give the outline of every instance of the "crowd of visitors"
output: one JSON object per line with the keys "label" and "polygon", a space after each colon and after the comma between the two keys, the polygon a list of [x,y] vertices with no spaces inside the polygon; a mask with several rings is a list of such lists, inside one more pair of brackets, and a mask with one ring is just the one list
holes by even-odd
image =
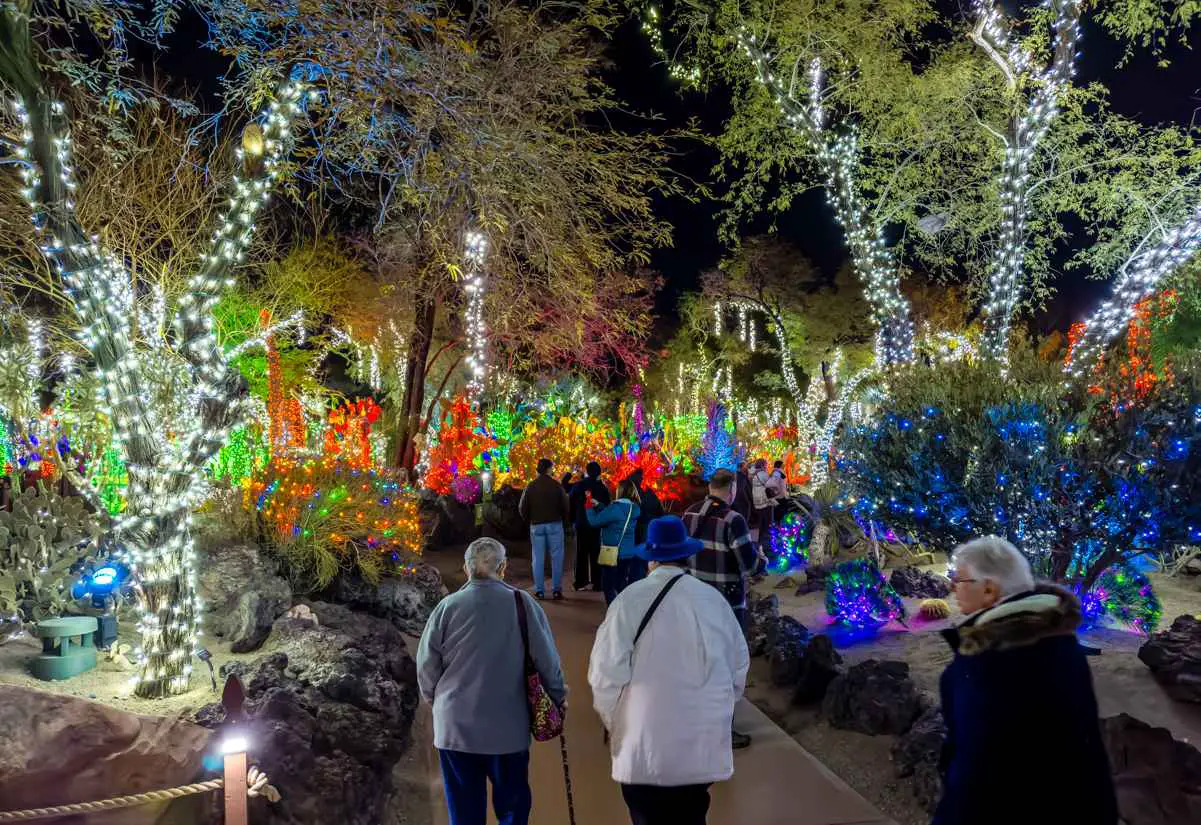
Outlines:
{"label": "crowd of visitors", "polygon": [[[565,524],[576,531],[576,589],[603,589],[608,611],[596,634],[587,673],[594,706],[609,741],[612,779],[619,785],[633,825],[705,825],[711,784],[729,779],[734,773],[733,751],[751,742],[733,729],[734,709],[745,685],[749,661],[745,632],[748,581],[766,562],[747,517],[770,526],[772,510],[787,490],[781,465],[768,472],[766,462],[713,474],[705,499],[687,508],[682,518],[667,514],[639,474],[620,482],[612,498],[595,463],[573,484],[569,475],[555,481],[550,460],[542,461],[519,506],[529,524],[535,576],[532,595],[505,584],[506,550],[495,538],[478,539],[466,549],[466,584],[436,606],[417,650],[420,693],[430,703],[451,825],[484,825],[490,782],[493,810],[500,825],[527,825],[533,805],[528,776],[530,735],[548,739],[535,689],[565,715],[567,690],[547,615],[537,602],[544,594],[544,558],[550,555],[553,598],[560,600]],[[955,653],[939,684],[947,729],[941,763],[945,786],[932,825],[1086,822],[1092,825],[1117,825],[1117,810],[1088,664],[1075,632],[1081,617],[1077,596],[1057,586],[1036,583],[1026,558],[1005,540],[990,536],[961,545],[953,554],[953,593],[966,619],[944,634]],[[1053,776],[1060,791],[1039,799],[1037,816],[1013,789],[1032,776]]]}

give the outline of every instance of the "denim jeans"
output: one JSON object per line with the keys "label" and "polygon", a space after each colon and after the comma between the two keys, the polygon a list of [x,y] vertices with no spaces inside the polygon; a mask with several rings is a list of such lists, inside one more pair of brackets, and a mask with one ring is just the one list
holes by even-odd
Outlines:
{"label": "denim jeans", "polygon": [[544,573],[545,555],[549,551],[551,563],[552,591],[562,591],[562,584],[564,560],[564,528],[561,522],[551,522],[531,525],[530,532],[533,560],[533,568],[534,590],[539,593],[544,593]]}
{"label": "denim jeans", "polygon": [[440,763],[448,809],[450,825],[485,825],[487,818],[487,783],[491,781],[493,809],[499,825],[527,825],[532,807],[532,796],[528,781],[529,750],[502,755],[473,754],[439,749]]}

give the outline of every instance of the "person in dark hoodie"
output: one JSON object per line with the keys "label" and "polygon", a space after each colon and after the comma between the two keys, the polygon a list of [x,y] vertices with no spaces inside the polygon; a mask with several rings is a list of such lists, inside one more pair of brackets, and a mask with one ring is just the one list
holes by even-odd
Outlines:
{"label": "person in dark hoodie", "polygon": [[[644,485],[644,472],[639,469],[634,471],[629,477],[640,497],[640,512],[637,518],[635,537],[636,544],[641,545],[645,543],[650,522],[664,515],[662,504],[656,493],[648,485]],[[640,557],[636,562],[639,566],[635,580],[645,577],[648,572],[644,561]]]}
{"label": "person in dark hoodie", "polygon": [[[1086,655],[1075,635],[1082,616],[1079,601],[1072,593],[1056,585],[1035,583],[1028,561],[1010,542],[997,537],[982,537],[961,546],[953,553],[955,599],[968,618],[956,629],[944,631],[955,655],[939,681],[947,733],[941,758],[945,788],[931,825],[1064,825],[1068,823],[1115,825],[1119,819],[1110,768],[1098,721],[1098,708]],[[1044,788],[1036,800],[1013,789],[1030,786],[1032,778]]]}
{"label": "person in dark hoodie", "polygon": [[601,467],[596,461],[588,463],[585,469],[585,476],[573,485],[570,494],[570,508],[576,535],[575,569],[573,587],[576,591],[589,590],[600,590],[602,586],[600,568],[598,562],[600,547],[600,530],[590,525],[587,516],[588,502],[603,504],[608,504],[611,499],[610,492],[600,479]]}

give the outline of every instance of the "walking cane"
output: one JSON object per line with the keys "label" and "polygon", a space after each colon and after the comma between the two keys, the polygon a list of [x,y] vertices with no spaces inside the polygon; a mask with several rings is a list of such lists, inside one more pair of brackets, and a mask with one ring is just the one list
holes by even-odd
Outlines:
{"label": "walking cane", "polygon": [[564,775],[569,817],[569,825],[576,825],[574,810],[574,803],[569,764],[567,747],[565,734],[560,734],[562,766]]}

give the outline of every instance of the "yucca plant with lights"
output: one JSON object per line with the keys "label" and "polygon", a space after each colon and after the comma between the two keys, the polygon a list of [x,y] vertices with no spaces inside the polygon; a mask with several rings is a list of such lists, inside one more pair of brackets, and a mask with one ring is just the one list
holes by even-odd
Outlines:
{"label": "yucca plant with lights", "polygon": [[192,539],[190,533],[191,513],[205,498],[205,468],[243,416],[244,381],[222,353],[213,330],[212,311],[255,231],[255,218],[284,169],[291,142],[290,123],[299,113],[302,90],[297,84],[284,85],[258,121],[244,131],[243,171],[234,176],[228,205],[212,236],[211,248],[184,279],[187,286],[179,299],[156,302],[152,324],[141,323],[144,296],[136,295],[122,249],[105,249],[76,214],[72,142],[65,107],[51,97],[40,71],[29,29],[30,2],[23,0],[0,10],[0,78],[14,96],[12,107],[22,129],[21,174],[42,251],[62,282],[82,328],[80,338],[89,355],[88,368],[101,378],[102,411],[113,425],[113,446],[119,450],[128,470],[127,510],[112,525],[128,552],[126,560],[139,583],[141,647],[135,693],[149,699],[187,690],[199,627]]}

